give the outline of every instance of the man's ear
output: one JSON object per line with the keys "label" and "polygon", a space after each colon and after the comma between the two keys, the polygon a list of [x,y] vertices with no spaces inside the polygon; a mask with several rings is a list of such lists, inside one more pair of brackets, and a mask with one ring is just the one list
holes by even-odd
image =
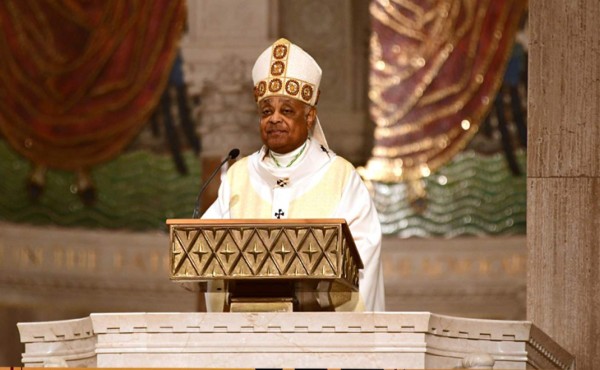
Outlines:
{"label": "man's ear", "polygon": [[309,132],[314,127],[315,119],[316,121],[317,111],[315,107],[311,107],[307,115],[307,119],[306,119]]}

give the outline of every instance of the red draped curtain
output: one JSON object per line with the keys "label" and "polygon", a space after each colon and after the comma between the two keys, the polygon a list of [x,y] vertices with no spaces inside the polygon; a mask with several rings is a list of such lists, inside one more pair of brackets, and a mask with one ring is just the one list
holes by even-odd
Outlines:
{"label": "red draped curtain", "polygon": [[145,123],[156,105],[166,84],[185,20],[185,0],[1,0],[0,6],[0,132],[14,149],[38,165],[67,170],[81,170],[113,158],[131,141]]}
{"label": "red draped curtain", "polygon": [[466,146],[489,111],[502,81],[505,69],[526,4],[526,0],[447,0],[425,1],[401,0],[372,0],[370,8],[372,23],[369,96],[371,118],[376,123],[375,140],[372,156],[362,174],[366,179],[388,182],[407,181],[415,183],[448,161]]}

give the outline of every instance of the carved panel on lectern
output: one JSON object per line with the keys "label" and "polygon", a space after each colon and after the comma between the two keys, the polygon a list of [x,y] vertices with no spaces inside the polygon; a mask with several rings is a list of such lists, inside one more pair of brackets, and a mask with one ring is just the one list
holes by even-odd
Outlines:
{"label": "carved panel on lectern", "polygon": [[340,279],[352,287],[358,287],[358,269],[362,267],[359,257],[351,249],[343,225],[338,223],[280,224],[194,224],[184,224],[171,225],[171,280],[184,280],[238,279],[316,279],[321,280]]}

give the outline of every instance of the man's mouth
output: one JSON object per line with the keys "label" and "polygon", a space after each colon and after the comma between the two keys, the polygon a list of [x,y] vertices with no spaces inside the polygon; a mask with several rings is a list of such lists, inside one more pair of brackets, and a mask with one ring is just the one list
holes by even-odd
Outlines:
{"label": "man's mouth", "polygon": [[267,130],[267,134],[272,135],[281,135],[287,133],[287,131],[283,130],[278,130],[274,129],[276,130]]}

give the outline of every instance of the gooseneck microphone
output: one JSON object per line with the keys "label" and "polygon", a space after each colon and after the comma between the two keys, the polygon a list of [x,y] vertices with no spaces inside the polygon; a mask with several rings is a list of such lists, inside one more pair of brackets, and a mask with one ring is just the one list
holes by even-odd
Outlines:
{"label": "gooseneck microphone", "polygon": [[209,178],[203,185],[199,192],[196,203],[192,218],[196,219],[198,216],[200,204],[201,195],[202,195],[207,186],[211,181],[219,170],[221,169],[224,164],[230,160],[237,158],[240,153],[240,149],[235,148],[230,151],[225,159],[221,163],[214,171]]}

